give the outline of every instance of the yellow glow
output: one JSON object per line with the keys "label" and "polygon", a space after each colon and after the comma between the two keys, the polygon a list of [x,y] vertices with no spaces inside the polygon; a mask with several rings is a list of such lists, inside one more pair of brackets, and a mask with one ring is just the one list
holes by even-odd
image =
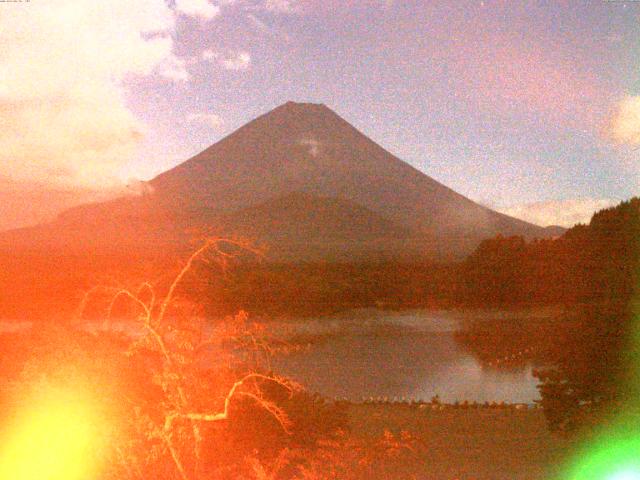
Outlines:
{"label": "yellow glow", "polygon": [[104,441],[104,429],[95,402],[91,402],[87,397],[66,392],[49,391],[31,400],[22,413],[15,418],[14,424],[0,446],[0,479],[33,480],[87,480],[95,478]]}

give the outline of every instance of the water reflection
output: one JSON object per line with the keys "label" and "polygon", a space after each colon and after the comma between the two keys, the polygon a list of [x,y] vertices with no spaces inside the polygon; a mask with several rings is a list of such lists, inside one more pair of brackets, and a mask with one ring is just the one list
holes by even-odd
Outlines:
{"label": "water reflection", "polygon": [[[476,357],[455,338],[455,332],[460,327],[459,316],[448,312],[428,312],[420,311],[404,313],[389,312],[373,309],[363,309],[328,318],[308,319],[294,319],[276,324],[273,329],[276,337],[308,347],[272,358],[274,369],[297,380],[311,390],[326,396],[344,398],[357,401],[370,397],[400,398],[429,400],[437,394],[446,403],[458,401],[530,403],[539,397],[530,362],[499,370],[483,366]],[[134,322],[110,322],[106,328],[121,331],[133,336],[140,335],[140,325]],[[0,332],[16,331],[29,328],[29,323],[6,322],[0,324]],[[103,322],[85,324],[88,331],[97,331],[106,327]]]}
{"label": "water reflection", "polygon": [[279,371],[298,380],[312,390],[328,396],[358,400],[369,397],[407,398],[428,400],[436,394],[445,402],[464,401],[497,401],[529,403],[538,398],[537,381],[532,375],[532,367],[528,363],[508,370],[498,370],[485,368],[455,340],[454,333],[458,325],[455,317],[447,313],[417,312],[400,314],[368,310],[348,313],[325,321],[317,320],[292,322],[289,326],[298,338],[315,339],[307,349],[276,357],[274,364]]}

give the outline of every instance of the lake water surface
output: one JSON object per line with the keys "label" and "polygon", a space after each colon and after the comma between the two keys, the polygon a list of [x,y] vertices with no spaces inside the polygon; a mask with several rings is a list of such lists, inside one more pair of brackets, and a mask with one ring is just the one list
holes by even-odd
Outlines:
{"label": "lake water surface", "polygon": [[[416,311],[399,313],[373,309],[364,309],[316,319],[295,319],[275,324],[276,337],[305,346],[286,355],[276,355],[273,359],[273,369],[298,381],[310,390],[328,397],[346,398],[355,401],[375,397],[429,400],[437,394],[442,401],[449,403],[460,401],[530,403],[539,398],[536,379],[532,375],[532,366],[527,364],[508,370],[498,370],[485,367],[455,339],[455,332],[459,327],[459,316],[451,312]],[[29,327],[28,323],[0,322],[0,331],[14,331]],[[134,326],[125,324],[121,329],[125,331]],[[87,325],[88,330],[95,329],[96,325]]]}
{"label": "lake water surface", "polygon": [[476,358],[456,341],[454,335],[458,325],[455,314],[444,312],[439,313],[419,311],[407,313],[396,313],[372,309],[349,312],[334,317],[311,320],[299,320],[288,322],[292,338],[308,339],[308,348],[287,355],[276,357],[274,363],[277,370],[299,381],[311,390],[330,397],[337,397],[357,401],[371,397],[403,398],[428,400],[437,394],[444,402],[465,401],[503,401],[513,403],[531,403],[538,398],[537,379],[532,376],[532,365],[525,365],[509,370],[497,370],[483,367]]}

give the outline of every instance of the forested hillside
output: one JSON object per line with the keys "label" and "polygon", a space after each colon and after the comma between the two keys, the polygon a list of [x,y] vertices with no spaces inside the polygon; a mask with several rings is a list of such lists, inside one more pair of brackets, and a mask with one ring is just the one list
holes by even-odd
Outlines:
{"label": "forested hillside", "polygon": [[561,303],[565,304],[611,302],[627,304],[637,283],[638,241],[640,230],[640,199],[634,198],[616,207],[596,212],[589,225],[577,225],[557,239],[534,240],[528,243],[521,237],[499,237],[483,241],[473,254],[464,261],[460,270],[460,279],[463,286],[464,303],[472,305],[501,305],[525,303]]}

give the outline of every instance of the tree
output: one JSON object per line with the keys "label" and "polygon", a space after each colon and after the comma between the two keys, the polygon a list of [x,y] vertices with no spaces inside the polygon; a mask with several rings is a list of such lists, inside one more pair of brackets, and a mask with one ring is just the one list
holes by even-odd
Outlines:
{"label": "tree", "polygon": [[461,270],[466,289],[465,293],[467,302],[474,305],[478,304],[484,306],[497,306],[520,303],[524,301],[524,288],[527,272],[525,265],[527,253],[527,245],[523,237],[504,237],[500,235],[492,239],[484,240],[472,254],[463,263]]}
{"label": "tree", "polygon": [[540,381],[541,402],[551,428],[558,431],[570,432],[595,423],[624,409],[637,408],[638,378],[637,362],[640,346],[636,344],[638,337],[634,299],[638,283],[640,223],[640,200],[635,198],[616,207],[595,213],[589,226],[579,226],[571,230],[560,240],[572,257],[571,270],[567,280],[572,288],[575,302],[564,323],[563,331],[555,346],[551,367],[537,371]]}
{"label": "tree", "polygon": [[570,320],[565,320],[563,330],[554,349],[555,356],[552,360],[553,365],[535,372],[540,381],[541,404],[544,410],[550,428],[554,431],[568,433],[596,424],[608,416],[616,413],[633,398],[631,378],[629,376],[632,370],[631,366],[627,361],[626,353],[630,349],[628,328],[631,324],[630,314],[601,306],[590,305]]}
{"label": "tree", "polygon": [[[105,474],[106,478],[178,478],[185,480],[209,478],[215,463],[215,439],[232,419],[253,411],[264,412],[281,431],[290,433],[291,423],[283,408],[270,398],[275,394],[289,398],[301,389],[296,383],[266,371],[263,360],[270,347],[263,337],[264,329],[250,322],[246,313],[242,312],[216,325],[212,325],[197,315],[197,308],[180,298],[179,292],[183,282],[198,261],[227,261],[233,257],[230,248],[257,253],[244,243],[215,238],[208,240],[188,258],[163,295],[158,295],[156,286],[146,281],[134,289],[123,287],[96,287],[87,292],[78,312],[80,319],[88,303],[102,300],[106,303],[108,324],[115,310],[125,311],[123,304],[132,304],[137,328],[132,337],[113,335],[108,326],[95,335],[69,328],[52,339],[46,335],[38,342],[46,350],[24,362],[22,377],[64,377],[69,382],[79,381],[81,371],[86,380],[101,384],[109,394],[110,403],[119,411],[112,410],[112,423],[118,423],[111,433],[115,451]],[[25,386],[31,382],[17,382]],[[33,347],[37,343],[32,336]]]}

